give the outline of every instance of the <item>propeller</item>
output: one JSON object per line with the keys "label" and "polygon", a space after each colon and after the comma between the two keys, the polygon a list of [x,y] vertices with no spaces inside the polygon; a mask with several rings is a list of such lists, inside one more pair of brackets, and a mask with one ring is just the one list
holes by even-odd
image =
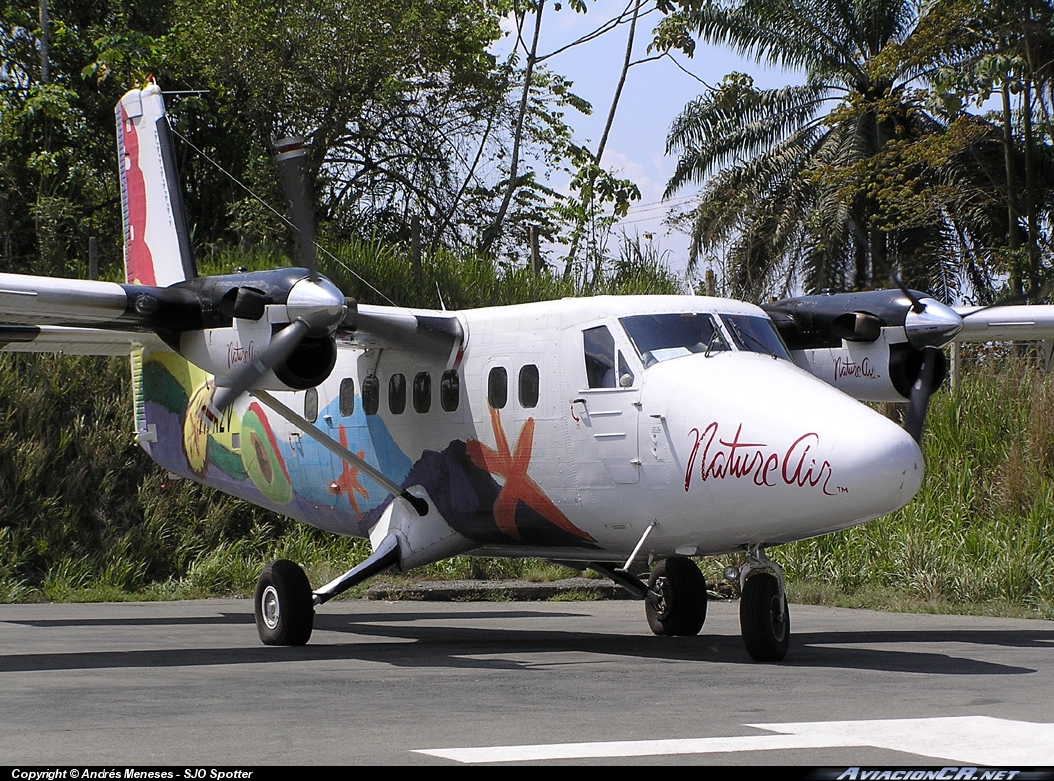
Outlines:
{"label": "propeller", "polygon": [[309,270],[310,278],[314,282],[318,277],[314,245],[315,233],[314,212],[308,187],[306,172],[307,152],[303,138],[293,137],[275,142],[275,160],[283,190],[290,204],[293,224],[296,231],[296,244],[297,256],[301,264]]}
{"label": "propeller", "polygon": [[297,319],[273,337],[269,345],[258,358],[244,365],[221,380],[217,378],[216,389],[208,406],[203,410],[203,414],[214,424],[218,422],[223,413],[242,394],[252,389],[264,374],[282,364],[290,357],[311,329],[304,319]]}
{"label": "propeller", "polygon": [[314,247],[315,228],[313,211],[306,176],[306,150],[302,138],[288,138],[277,142],[275,159],[280,179],[288,201],[296,234],[297,259],[308,271],[308,278],[297,281],[289,290],[286,303],[289,324],[273,335],[268,345],[257,358],[216,380],[216,389],[209,404],[201,413],[214,424],[240,395],[255,388],[260,379],[269,371],[280,369],[293,355],[308,337],[332,339],[336,329],[344,319],[347,309],[345,297],[337,287],[318,273]]}
{"label": "propeller", "polygon": [[921,445],[922,432],[930,398],[936,389],[934,380],[937,374],[937,368],[943,360],[943,354],[937,347],[929,346],[922,349],[922,360],[918,375],[911,389],[908,406],[904,416],[903,427],[916,442]]}

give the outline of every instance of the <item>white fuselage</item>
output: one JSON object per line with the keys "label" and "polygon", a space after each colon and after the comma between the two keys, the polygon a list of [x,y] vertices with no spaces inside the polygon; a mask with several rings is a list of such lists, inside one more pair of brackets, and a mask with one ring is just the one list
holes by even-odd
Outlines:
{"label": "white fuselage", "polygon": [[[744,349],[656,350],[663,358],[649,366],[619,319],[627,316],[705,313],[721,324],[719,338],[730,347],[737,341],[719,315],[766,318],[761,309],[739,302],[699,297],[598,297],[464,311],[458,315],[467,338],[452,355],[342,345],[333,375],[318,388],[318,426],[345,444],[382,468],[404,457],[403,484],[408,486],[425,455],[448,452],[454,442],[504,490],[492,507],[474,508],[456,528],[468,541],[461,547],[487,555],[527,555],[570,560],[623,560],[653,521],[646,551],[656,556],[710,554],[801,539],[858,524],[898,509],[909,501],[921,485],[923,462],[918,446],[899,426],[783,359]],[[343,471],[339,459],[306,455],[298,431],[278,420],[272,424],[295,486],[330,483]],[[590,540],[589,551],[518,528],[531,506],[557,527],[578,530]],[[338,532],[363,533],[347,498],[333,495],[335,515],[290,514]],[[598,336],[613,365],[607,377],[586,358],[586,341]],[[458,506],[461,474],[451,475],[444,473],[427,490],[452,492],[451,506]],[[355,503],[361,517],[384,494],[375,486]],[[376,381],[376,414],[363,415],[364,389]],[[355,411],[341,415],[342,381],[348,411],[348,379],[353,381]],[[305,392],[279,394],[292,409],[303,409]],[[472,524],[492,511],[489,534],[474,534]],[[392,443],[377,441],[380,421]],[[456,392],[441,387],[456,372]],[[347,507],[348,524],[340,521],[340,506]],[[325,489],[314,492],[325,502]]]}

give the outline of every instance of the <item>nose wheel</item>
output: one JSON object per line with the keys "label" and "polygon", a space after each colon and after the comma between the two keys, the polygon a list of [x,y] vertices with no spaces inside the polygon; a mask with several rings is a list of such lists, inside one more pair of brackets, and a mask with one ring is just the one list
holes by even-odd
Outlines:
{"label": "nose wheel", "polygon": [[305,645],[312,633],[314,611],[312,591],[307,577],[303,570],[294,562],[282,559],[274,562],[263,570],[258,581],[254,598],[255,620],[261,640],[268,645]]}
{"label": "nose wheel", "polygon": [[739,567],[729,566],[725,571],[726,579],[739,583],[741,597],[740,606],[741,632],[748,655],[756,662],[772,662],[784,659],[789,649],[790,635],[790,618],[784,583],[783,573],[779,566],[768,558],[761,547],[753,547],[746,551],[747,561]]}
{"label": "nose wheel", "polygon": [[781,661],[786,655],[789,647],[790,633],[789,607],[780,589],[779,581],[774,575],[765,572],[755,574],[747,580],[741,596],[740,613],[742,636],[748,653],[753,660],[760,662]]}
{"label": "nose wheel", "polygon": [[705,579],[694,562],[685,557],[672,557],[657,563],[651,574],[645,599],[645,606],[648,624],[656,635],[670,635],[693,636],[699,633],[705,620],[707,603],[707,592]]}

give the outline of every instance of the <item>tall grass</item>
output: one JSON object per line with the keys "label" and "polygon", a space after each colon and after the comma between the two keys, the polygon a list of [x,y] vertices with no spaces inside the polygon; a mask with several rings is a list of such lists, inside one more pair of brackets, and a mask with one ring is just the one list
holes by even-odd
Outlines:
{"label": "tall grass", "polygon": [[[320,268],[345,294],[365,303],[454,310],[514,304],[584,295],[617,294],[679,294],[687,291],[686,284],[669,270],[657,256],[631,257],[625,254],[613,264],[608,275],[586,286],[547,271],[535,276],[529,267],[512,265],[470,252],[456,253],[447,249],[422,252],[420,279],[413,274],[409,247],[365,240],[351,240],[330,246],[327,253],[318,255]],[[290,260],[275,246],[262,246],[247,254],[230,251],[217,252],[199,264],[203,273],[227,273],[240,266],[255,270],[290,264]]]}

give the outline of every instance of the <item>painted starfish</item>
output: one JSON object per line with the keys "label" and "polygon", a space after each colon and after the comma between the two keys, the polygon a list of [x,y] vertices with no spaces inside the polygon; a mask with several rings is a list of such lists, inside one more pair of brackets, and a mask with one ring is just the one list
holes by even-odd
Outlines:
{"label": "painted starfish", "polygon": [[496,450],[476,440],[470,440],[467,444],[468,455],[477,466],[505,479],[493,509],[496,523],[503,533],[517,540],[522,539],[515,522],[516,503],[522,502],[561,529],[577,537],[592,541],[590,536],[573,525],[527,474],[533,446],[534,420],[530,418],[525,422],[517,438],[515,449],[511,452],[500,418],[499,410],[489,408],[496,442]]}
{"label": "painted starfish", "polygon": [[[353,511],[357,517],[361,517],[354,494],[357,493],[365,499],[369,499],[369,492],[360,482],[358,476],[358,468],[343,461],[341,475],[329,485],[329,492],[337,495],[344,493],[347,497]],[[338,428],[340,444],[346,449],[348,448],[346,429],[342,424]],[[364,451],[359,450],[356,454],[359,459],[364,458]]]}

